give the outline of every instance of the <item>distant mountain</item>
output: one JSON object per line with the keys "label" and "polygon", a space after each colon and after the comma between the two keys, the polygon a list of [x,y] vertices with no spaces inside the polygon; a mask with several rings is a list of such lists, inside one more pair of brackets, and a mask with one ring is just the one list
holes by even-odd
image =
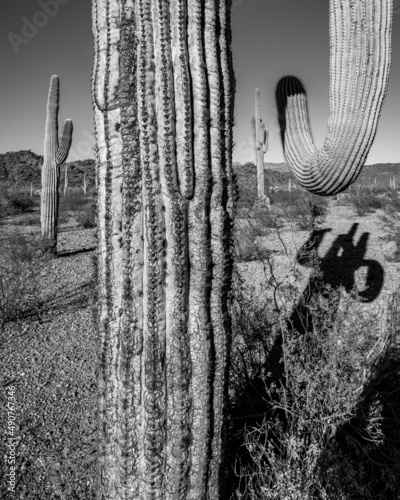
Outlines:
{"label": "distant mountain", "polygon": [[[41,185],[41,171],[43,156],[38,155],[30,150],[16,151],[0,154],[0,183],[7,182],[14,186],[26,187],[33,183],[35,189],[39,189]],[[64,181],[65,166],[68,165],[68,187],[82,187],[84,174],[86,173],[86,180],[90,188],[95,185],[95,161],[91,159],[69,162],[61,166],[60,181],[60,188],[63,189]],[[359,177],[356,182],[369,184],[374,183],[376,178],[377,184],[389,185],[389,178],[396,176],[400,184],[400,164],[390,163],[377,164],[364,166]],[[266,187],[288,182],[289,177],[296,183],[293,175],[284,162],[280,163],[265,163],[265,179]],[[251,190],[256,190],[256,169],[253,163],[249,162],[242,165],[238,162],[234,162],[233,166],[240,185],[244,185]]]}
{"label": "distant mountain", "polygon": [[[25,150],[14,152],[8,152],[4,154],[0,154],[0,182],[7,182],[14,186],[23,187],[30,186],[31,182],[36,189],[40,189],[41,183],[41,170],[43,162],[43,156],[36,154],[30,150]],[[60,171],[60,187],[62,188],[64,184],[64,180],[65,166],[68,165],[68,187],[82,187],[84,173],[86,173],[86,180],[89,187],[95,186],[95,161],[91,159],[69,162],[62,165]]]}

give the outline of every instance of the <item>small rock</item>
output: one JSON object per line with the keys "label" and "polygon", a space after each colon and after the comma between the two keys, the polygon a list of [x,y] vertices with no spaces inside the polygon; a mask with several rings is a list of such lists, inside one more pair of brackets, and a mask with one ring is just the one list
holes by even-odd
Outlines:
{"label": "small rock", "polygon": [[395,241],[390,241],[383,245],[382,249],[385,256],[386,257],[390,258],[394,258],[397,252],[397,245]]}

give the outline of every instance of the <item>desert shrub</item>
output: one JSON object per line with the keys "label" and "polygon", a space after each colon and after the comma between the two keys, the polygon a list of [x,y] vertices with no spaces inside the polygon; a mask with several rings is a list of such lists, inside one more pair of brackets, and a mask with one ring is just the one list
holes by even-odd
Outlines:
{"label": "desert shrub", "polygon": [[35,205],[33,200],[27,196],[23,194],[17,193],[12,193],[9,197],[9,205],[11,209],[15,214],[20,213],[25,213],[31,210]]}
{"label": "desert shrub", "polygon": [[18,319],[28,315],[35,314],[40,309],[41,303],[41,297],[39,282],[41,269],[49,257],[45,254],[42,240],[39,235],[25,235],[18,231],[14,231],[0,240],[0,324]]}
{"label": "desert shrub", "polygon": [[93,202],[88,205],[84,206],[85,210],[83,210],[77,213],[75,217],[79,224],[86,229],[88,228],[92,228],[96,226],[96,204],[97,203]]}
{"label": "desert shrub", "polygon": [[263,260],[268,255],[268,251],[262,248],[257,242],[257,238],[268,235],[271,231],[282,227],[282,217],[273,210],[269,208],[262,202],[254,202],[252,209],[246,210],[246,219],[237,220],[235,231],[235,255],[238,262],[257,260]]}
{"label": "desert shrub", "polygon": [[367,187],[363,186],[355,186],[351,186],[346,194],[346,202],[354,209],[355,213],[359,216],[363,216],[374,211],[383,207],[384,203],[383,201],[374,191]]}
{"label": "desert shrub", "polygon": [[383,206],[384,211],[389,213],[390,214],[394,212],[400,212],[400,198],[398,192],[389,189],[385,189],[384,194],[385,200],[382,200]]}
{"label": "desert shrub", "polygon": [[40,226],[40,215],[39,213],[33,214],[34,213],[30,214],[26,214],[23,218],[18,220],[14,220],[12,224],[16,226]]}
{"label": "desert shrub", "polygon": [[34,205],[34,202],[24,194],[15,192],[10,192],[11,186],[7,183],[3,183],[0,187],[0,218],[14,215],[24,213],[32,209]]}
{"label": "desert shrub", "polygon": [[244,184],[241,184],[238,188],[238,194],[237,207],[238,213],[244,208],[250,209],[257,198],[256,186],[251,188]]}
{"label": "desert shrub", "polygon": [[68,212],[66,211],[74,212],[83,210],[85,206],[89,204],[91,200],[87,195],[85,198],[83,191],[79,189],[71,189],[67,191],[66,196],[62,195],[60,197],[60,212]]}
{"label": "desert shrub", "polygon": [[328,200],[324,197],[318,196],[311,193],[297,191],[297,193],[287,197],[286,204],[282,205],[282,210],[288,220],[294,222],[298,229],[301,230],[311,231],[321,227],[325,222],[328,209]]}

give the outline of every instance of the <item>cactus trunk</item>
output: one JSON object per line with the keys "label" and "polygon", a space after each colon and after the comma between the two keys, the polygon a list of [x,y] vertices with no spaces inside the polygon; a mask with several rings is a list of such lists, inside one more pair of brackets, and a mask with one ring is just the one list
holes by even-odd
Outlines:
{"label": "cactus trunk", "polygon": [[330,195],[343,191],[357,178],[372,144],[377,128],[378,119],[387,89],[390,67],[393,0],[330,0],[329,8],[330,16],[330,94],[328,133],[322,148],[317,149],[312,138],[307,109],[306,94],[302,83],[296,77],[284,77],[277,85],[276,95],[281,132],[281,137],[286,162],[300,184],[310,191],[320,195]]}
{"label": "cactus trunk", "polygon": [[218,499],[223,497],[224,416],[226,403],[230,332],[229,296],[231,281],[234,198],[232,159],[232,139],[234,80],[231,55],[230,0],[92,0],[92,12],[95,53],[92,86],[96,141],[96,172],[98,191],[98,228],[99,328],[101,341],[99,360],[99,478],[98,499]]}
{"label": "cactus trunk", "polygon": [[41,195],[41,234],[46,243],[46,249],[52,253],[56,253],[59,194],[58,190],[59,186],[60,166],[67,157],[72,137],[72,124],[71,120],[66,120],[63,126],[60,143],[58,139],[58,114],[59,92],[59,81],[58,76],[54,75],[51,78],[47,106],[47,113],[45,133],[44,152],[44,158],[41,179],[42,184]]}
{"label": "cactus trunk", "polygon": [[255,116],[252,116],[251,121],[254,154],[255,156],[255,163],[257,170],[257,190],[258,198],[264,200],[270,206],[269,198],[265,195],[265,183],[264,160],[264,155],[267,151],[268,147],[268,132],[265,128],[265,125],[261,118],[260,93],[258,87],[255,91]]}

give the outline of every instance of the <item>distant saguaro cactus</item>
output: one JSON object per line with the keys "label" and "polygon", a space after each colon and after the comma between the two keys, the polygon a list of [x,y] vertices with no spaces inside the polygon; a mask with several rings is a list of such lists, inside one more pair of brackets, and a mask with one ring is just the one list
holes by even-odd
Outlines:
{"label": "distant saguaro cactus", "polygon": [[312,138],[307,108],[306,93],[303,85],[298,78],[290,76],[282,78],[277,85],[276,96],[283,148],[286,162],[300,184],[310,191],[320,195],[329,195],[338,193],[344,190],[358,177],[374,139],[381,109],[387,90],[391,56],[391,40],[393,0],[330,0],[329,6],[330,18],[330,74],[328,134],[321,149],[317,149]]}
{"label": "distant saguaro cactus", "polygon": [[58,190],[59,186],[60,166],[65,160],[68,154],[72,138],[72,121],[68,119],[64,122],[59,145],[58,130],[59,76],[53,75],[51,78],[47,106],[47,112],[45,132],[44,153],[44,158],[41,179],[42,184],[41,195],[41,233],[46,242],[47,250],[56,254],[57,238],[57,231],[59,196]]}
{"label": "distant saguaro cactus", "polygon": [[83,182],[82,187],[84,194],[84,196],[86,196],[88,187],[88,182],[86,180],[86,173],[84,173],[83,178]]}
{"label": "distant saguaro cactus", "polygon": [[99,357],[99,499],[210,499],[219,500],[225,493],[223,461],[225,429],[224,422],[230,337],[230,313],[229,302],[232,272],[232,233],[235,194],[232,164],[232,141],[234,82],[231,49],[230,0],[92,0],[94,59],[92,86],[96,142],[96,171],[98,199]]}
{"label": "distant saguaro cactus", "polygon": [[268,130],[266,130],[265,125],[261,118],[260,103],[260,92],[258,88],[255,91],[255,116],[252,116],[251,121],[254,154],[255,158],[255,164],[257,168],[257,188],[258,198],[265,198],[265,192],[264,155],[268,149]]}
{"label": "distant saguaro cactus", "polygon": [[66,163],[65,167],[64,178],[64,196],[66,195],[68,187],[68,166]]}

